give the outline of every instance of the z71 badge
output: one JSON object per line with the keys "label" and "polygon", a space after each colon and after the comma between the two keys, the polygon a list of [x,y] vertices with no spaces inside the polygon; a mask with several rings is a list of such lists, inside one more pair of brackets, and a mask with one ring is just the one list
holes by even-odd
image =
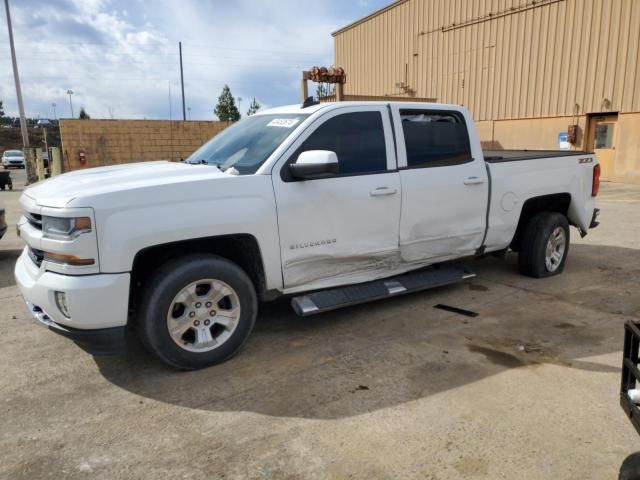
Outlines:
{"label": "z71 badge", "polygon": [[294,244],[290,245],[290,250],[300,249],[320,246],[332,244],[337,242],[338,241],[334,238],[335,239],[330,239],[314,241],[302,243]]}

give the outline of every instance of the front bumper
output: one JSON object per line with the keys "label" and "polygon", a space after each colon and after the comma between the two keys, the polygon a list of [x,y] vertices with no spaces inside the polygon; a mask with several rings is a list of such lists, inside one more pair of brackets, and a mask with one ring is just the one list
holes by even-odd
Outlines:
{"label": "front bumper", "polygon": [[55,322],[40,308],[26,301],[28,309],[34,318],[54,332],[72,340],[84,350],[93,355],[110,355],[124,352],[126,343],[125,338],[126,330],[125,326],[100,329],[85,330],[66,327]]}
{"label": "front bumper", "polygon": [[598,217],[600,213],[600,209],[599,208],[595,208],[593,214],[589,229],[590,228],[596,228],[599,224],[599,222],[597,220]]}
{"label": "front bumper", "polygon": [[[49,272],[38,266],[29,258],[26,247],[15,266],[15,278],[31,314],[40,322],[52,330],[73,340],[88,351],[95,354],[113,353],[121,350],[124,343],[124,332],[127,321],[130,277],[129,273],[117,274],[105,274],[73,276]],[[55,301],[55,291],[65,292],[70,318],[63,315]]]}
{"label": "front bumper", "polygon": [[7,230],[7,226],[5,216],[5,212],[4,210],[0,210],[0,239],[3,237]]}

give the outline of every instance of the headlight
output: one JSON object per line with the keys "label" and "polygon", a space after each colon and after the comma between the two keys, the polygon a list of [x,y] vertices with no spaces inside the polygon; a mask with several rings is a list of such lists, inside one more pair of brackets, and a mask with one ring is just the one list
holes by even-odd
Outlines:
{"label": "headlight", "polygon": [[91,232],[92,228],[90,217],[60,217],[42,216],[42,222],[43,236],[47,238],[71,240],[72,239],[83,233]]}

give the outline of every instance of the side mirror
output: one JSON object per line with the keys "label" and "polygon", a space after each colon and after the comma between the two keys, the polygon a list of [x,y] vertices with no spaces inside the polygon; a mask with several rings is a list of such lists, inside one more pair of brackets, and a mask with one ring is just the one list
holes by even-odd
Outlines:
{"label": "side mirror", "polygon": [[338,158],[335,152],[322,150],[303,151],[297,158],[296,162],[289,165],[290,171],[293,177],[299,179],[308,179],[323,178],[338,174],[339,170]]}

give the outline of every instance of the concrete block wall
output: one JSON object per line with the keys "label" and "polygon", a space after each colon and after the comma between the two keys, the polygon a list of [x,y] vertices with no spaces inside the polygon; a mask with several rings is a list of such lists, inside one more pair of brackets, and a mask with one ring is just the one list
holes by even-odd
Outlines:
{"label": "concrete block wall", "polygon": [[[198,148],[229,125],[229,122],[207,121],[130,120],[88,120],[64,119],[59,122],[65,172],[85,168],[155,160],[165,160],[178,161],[186,158]],[[87,163],[83,166],[80,162],[80,152],[83,148],[85,152]]]}

